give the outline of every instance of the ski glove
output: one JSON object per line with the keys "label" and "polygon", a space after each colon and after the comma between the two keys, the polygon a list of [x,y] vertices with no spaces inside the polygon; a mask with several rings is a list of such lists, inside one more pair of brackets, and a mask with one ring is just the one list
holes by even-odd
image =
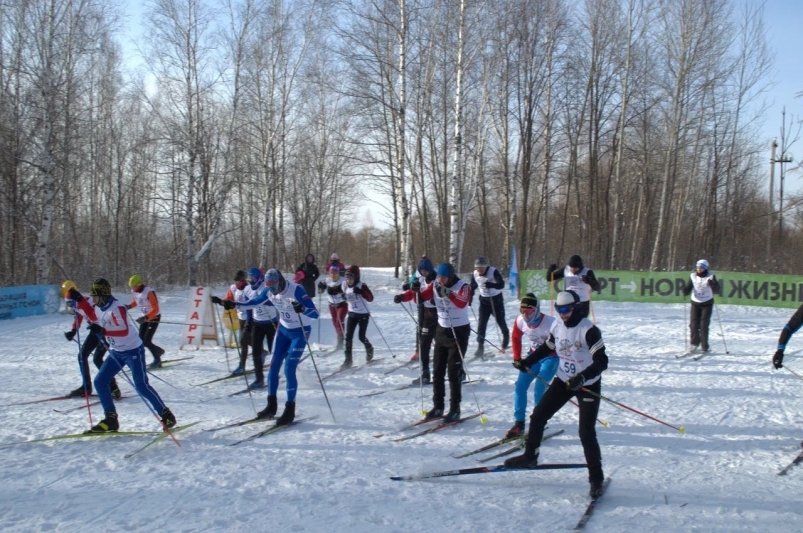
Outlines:
{"label": "ski glove", "polygon": [[409,283],[405,282],[406,283],[403,283],[402,287],[401,287],[403,291],[411,290],[410,289],[411,287]]}
{"label": "ski glove", "polygon": [[517,369],[521,372],[526,373],[529,371],[529,368],[525,361],[520,359],[521,360],[514,360],[512,364]]}
{"label": "ski glove", "polygon": [[68,295],[71,300],[78,302],[82,301],[84,299],[82,295],[74,288],[70,288],[68,291]]}
{"label": "ski glove", "polygon": [[574,376],[567,381],[566,384],[567,389],[573,391],[577,391],[583,387],[586,380],[582,373]]}
{"label": "ski glove", "polygon": [[775,353],[772,360],[773,365],[775,369],[779,369],[783,367],[783,363],[782,365],[784,355],[784,351],[779,349]]}
{"label": "ski glove", "polygon": [[393,299],[394,303],[398,303],[396,304],[402,303],[403,299],[403,295],[399,294],[400,295],[395,295]]}
{"label": "ski glove", "polygon": [[304,309],[302,304],[300,302],[293,300],[292,303],[293,310],[298,314],[302,313]]}
{"label": "ski glove", "polygon": [[93,323],[88,326],[88,328],[91,332],[96,334],[100,336],[102,336],[106,333],[103,327],[96,323]]}
{"label": "ski glove", "polygon": [[320,282],[319,281],[318,286],[319,291],[324,291],[326,288],[326,283],[324,282]]}
{"label": "ski glove", "polygon": [[215,304],[220,305],[224,305],[220,297],[212,295],[214,296],[211,296],[211,301]]}
{"label": "ski glove", "polygon": [[547,271],[548,274],[553,272],[557,270],[558,266],[555,264],[550,264]]}
{"label": "ski glove", "polygon": [[235,302],[228,300],[222,300],[222,304],[225,310],[227,310],[234,309],[236,306]]}
{"label": "ski glove", "polygon": [[77,331],[76,329],[72,329],[69,331],[63,333],[65,337],[68,341],[72,341],[76,335]]}
{"label": "ski glove", "polygon": [[421,284],[420,281],[416,280],[410,284],[410,290],[411,290],[415,292],[419,292],[421,288]]}
{"label": "ski glove", "polygon": [[147,320],[147,316],[144,315],[139,317],[136,320],[139,325],[144,324]]}
{"label": "ski glove", "polygon": [[449,294],[452,292],[448,287],[441,285],[440,284],[437,288],[437,292],[440,297],[443,298],[448,298]]}

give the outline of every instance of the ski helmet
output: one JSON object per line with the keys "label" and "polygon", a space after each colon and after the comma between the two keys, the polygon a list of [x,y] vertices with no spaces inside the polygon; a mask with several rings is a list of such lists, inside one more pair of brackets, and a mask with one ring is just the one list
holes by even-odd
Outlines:
{"label": "ski helmet", "polygon": [[71,280],[66,280],[62,283],[61,288],[61,293],[62,297],[66,298],[71,288],[77,290],[77,287],[75,283]]}
{"label": "ski helmet", "polygon": [[246,281],[250,284],[252,289],[256,290],[262,283],[264,279],[262,271],[256,267],[250,267],[247,272]]}
{"label": "ski helmet", "polygon": [[579,303],[579,296],[573,291],[563,291],[557,294],[555,305],[556,309],[559,314],[566,314],[571,312],[577,303]]}
{"label": "ski helmet", "polygon": [[97,305],[102,307],[111,299],[111,288],[109,282],[103,278],[97,278],[92,283],[90,290],[90,294]]}
{"label": "ski helmet", "polygon": [[265,276],[265,284],[268,288],[272,294],[277,294],[283,291],[286,286],[286,282],[284,278],[279,270],[275,268],[270,268],[267,272]]}

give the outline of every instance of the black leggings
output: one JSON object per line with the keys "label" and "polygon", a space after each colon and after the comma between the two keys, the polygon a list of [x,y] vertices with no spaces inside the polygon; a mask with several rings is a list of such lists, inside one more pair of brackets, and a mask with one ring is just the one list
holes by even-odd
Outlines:
{"label": "black leggings", "polygon": [[[567,389],[564,381],[554,378],[541,400],[535,407],[530,418],[530,425],[527,440],[527,455],[534,455],[540,446],[546,424],[558,410],[562,408],[571,398],[576,396],[579,406],[579,435],[588,467],[590,482],[602,481],[604,477],[602,467],[601,452],[598,442],[595,428],[601,400],[598,396],[584,391],[575,392]],[[599,396],[601,388],[601,379],[585,388]]]}
{"label": "black leggings", "polygon": [[353,313],[349,312],[347,317],[346,324],[345,347],[345,353],[346,357],[351,357],[352,351],[354,331],[359,327],[358,334],[358,338],[367,349],[371,344],[367,338],[366,333],[370,317],[370,314]]}
{"label": "black leggings", "polygon": [[459,407],[462,397],[462,386],[463,362],[468,344],[470,329],[469,325],[458,326],[451,328],[438,325],[435,337],[435,344],[433,360],[433,407],[437,409],[444,409],[445,385],[445,378],[447,374],[450,384],[450,410]]}

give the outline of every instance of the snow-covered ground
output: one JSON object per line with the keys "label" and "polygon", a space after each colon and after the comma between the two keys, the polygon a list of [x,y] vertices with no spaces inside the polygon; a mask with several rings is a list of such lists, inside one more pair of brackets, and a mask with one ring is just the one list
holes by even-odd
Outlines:
{"label": "snow-covered ground", "polygon": [[[587,502],[586,470],[492,473],[413,482],[390,481],[389,476],[476,466],[484,454],[456,460],[453,456],[500,438],[512,423],[511,393],[517,374],[507,354],[468,365],[469,376],[484,380],[464,387],[463,414],[484,410],[488,423],[475,420],[406,442],[393,442],[400,427],[418,419],[431,402],[429,389],[410,388],[367,397],[360,395],[404,384],[417,375],[415,367],[386,373],[409,358],[414,346],[414,321],[392,298],[399,285],[388,269],[364,269],[363,278],[375,293],[369,337],[377,348],[378,363],[324,382],[337,420],[332,420],[310,358],[299,367],[298,418],[317,416],[292,428],[232,447],[232,443],[260,429],[253,425],[215,432],[203,431],[230,421],[251,417],[265,405],[265,394],[227,396],[245,386],[240,378],[202,386],[196,384],[224,375],[237,358],[233,350],[208,344],[197,351],[180,351],[181,324],[161,324],[154,340],[168,350],[164,358],[195,357],[157,372],[150,380],[182,423],[200,422],[177,435],[182,447],[167,439],[126,460],[125,455],[150,440],[143,435],[8,445],[18,441],[80,431],[90,426],[86,408],[63,414],[53,410],[80,406],[82,400],[12,405],[68,392],[80,384],[76,358],[77,345],[64,340],[71,318],[62,314],[0,321],[0,404],[4,405],[0,437],[3,485],[0,489],[0,530],[9,531],[165,530],[170,531],[556,531],[573,529]],[[803,435],[801,381],[787,370],[772,370],[770,360],[780,330],[793,310],[722,305],[712,321],[712,355],[699,361],[674,357],[684,351],[685,319],[684,305],[597,303],[593,307],[611,362],[603,377],[603,395],[686,430],[684,434],[603,401],[599,417],[610,426],[597,428],[606,473],[613,481],[587,527],[588,531],[803,531],[803,465],[781,478],[776,473],[798,453]],[[550,429],[566,429],[564,434],[543,443],[543,462],[584,462],[577,433],[577,410],[568,404],[550,423]],[[158,424],[127,383],[121,382],[125,398],[117,404],[122,430],[158,430]],[[343,355],[324,353],[333,343],[330,319],[324,305],[321,334],[314,328],[312,338],[318,370],[325,375],[338,368]],[[164,321],[183,322],[186,315],[188,290],[160,291]],[[785,362],[802,373],[803,336],[793,337]],[[509,324],[519,303],[506,295]],[[489,324],[489,340],[500,343],[497,327]],[[355,362],[362,362],[365,352],[355,343]],[[98,405],[91,410],[94,420],[103,415]],[[280,407],[284,400],[284,379],[279,392]]]}

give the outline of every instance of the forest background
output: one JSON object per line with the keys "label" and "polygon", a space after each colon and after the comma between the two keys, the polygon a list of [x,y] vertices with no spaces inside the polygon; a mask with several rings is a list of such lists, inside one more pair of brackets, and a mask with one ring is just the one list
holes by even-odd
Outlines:
{"label": "forest background", "polygon": [[[797,274],[803,266],[803,197],[783,193],[784,174],[800,168],[789,155],[801,128],[794,114],[769,118],[782,124],[772,152],[760,135],[771,62],[762,3],[715,0],[506,0],[252,1],[148,0],[141,5],[145,23],[138,47],[145,68],[128,71],[121,50],[120,6],[109,0],[17,0],[0,4],[0,285],[86,280],[102,275],[120,286],[135,269],[151,284],[199,284],[230,278],[234,270],[254,264],[292,268],[310,251],[323,263],[334,250],[349,264],[396,266],[396,274],[411,272],[421,254],[469,268],[478,254],[505,270],[514,246],[520,269],[541,268],[579,252],[593,268],[654,271],[690,268],[702,256],[718,270]],[[367,201],[382,206],[390,224],[382,229],[357,214]]]}

